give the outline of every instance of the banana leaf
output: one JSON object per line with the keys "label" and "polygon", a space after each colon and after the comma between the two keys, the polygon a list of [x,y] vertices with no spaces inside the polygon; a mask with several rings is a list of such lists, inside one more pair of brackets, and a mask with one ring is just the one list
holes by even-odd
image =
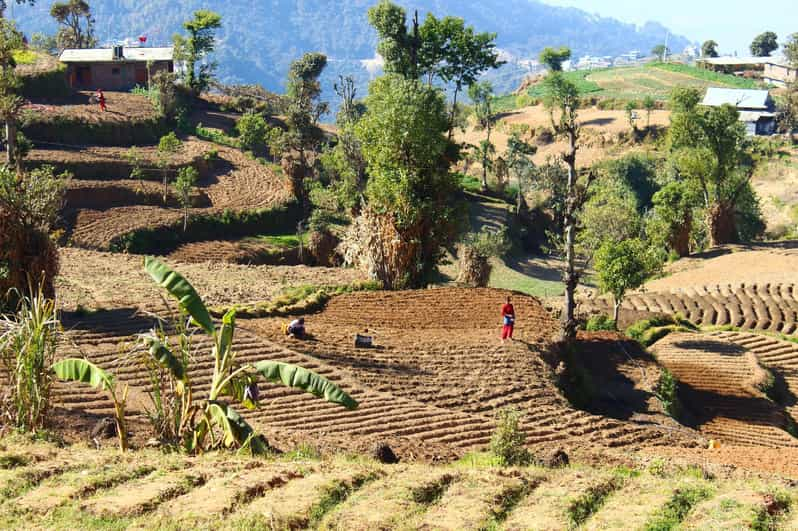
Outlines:
{"label": "banana leaf", "polygon": [[145,257],[144,269],[158,285],[166,289],[173,297],[177,299],[180,305],[191,317],[194,322],[210,335],[214,335],[215,327],[208,311],[204,303],[191,284],[181,275],[154,257]]}
{"label": "banana leaf", "polygon": [[222,323],[222,328],[219,340],[219,344],[220,350],[219,355],[224,356],[231,347],[232,346],[233,336],[235,329],[235,318],[236,314],[235,310],[230,310],[223,316]]}
{"label": "banana leaf", "polygon": [[333,403],[341,405],[351,410],[355,409],[359,406],[355,400],[335,384],[322,376],[311,371],[295,365],[272,361],[262,361],[254,364],[255,370],[265,378],[270,381],[283,384],[287,386],[300,389]]}
{"label": "banana leaf", "polygon": [[257,435],[255,431],[237,412],[224,402],[212,401],[209,404],[209,410],[212,420],[224,430],[224,444],[228,448],[236,444],[240,446],[248,444],[253,453],[262,453],[267,449],[261,438]]}
{"label": "banana leaf", "polygon": [[158,338],[153,335],[143,335],[141,339],[152,357],[163,367],[169,369],[175,379],[179,381],[183,381],[186,374],[186,370],[181,360],[176,357],[165,344],[162,343]]}
{"label": "banana leaf", "polygon": [[113,377],[99,367],[84,359],[71,358],[59,361],[53,364],[52,369],[58,378],[65,381],[78,382],[87,384],[95,388],[112,391],[113,387]]}

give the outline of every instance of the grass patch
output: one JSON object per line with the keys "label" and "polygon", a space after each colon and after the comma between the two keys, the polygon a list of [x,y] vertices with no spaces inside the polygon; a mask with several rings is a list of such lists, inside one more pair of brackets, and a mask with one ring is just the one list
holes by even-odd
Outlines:
{"label": "grass patch", "polygon": [[594,514],[598,511],[612,493],[621,488],[624,484],[628,475],[624,472],[618,473],[613,477],[606,481],[591,487],[569,503],[567,509],[567,514],[571,528],[576,528],[582,525]]}
{"label": "grass patch", "polygon": [[564,292],[564,286],[562,282],[545,280],[530,276],[509,267],[501,261],[495,261],[490,280],[489,286],[495,288],[516,291],[529,295],[539,297],[550,297],[561,296]]}
{"label": "grass patch", "polygon": [[674,316],[664,316],[641,320],[628,327],[625,334],[630,338],[636,341],[645,347],[650,346],[664,337],[673,332],[686,332],[699,331],[698,327],[678,314]]}
{"label": "grass patch", "polygon": [[[331,298],[342,294],[363,291],[375,291],[381,288],[378,282],[366,281],[342,285],[332,286],[302,285],[289,288],[284,291],[269,301],[252,305],[233,306],[239,318],[260,318],[306,314],[320,311]],[[224,315],[232,307],[218,307],[209,309],[211,314],[218,317]]]}
{"label": "grass patch", "polygon": [[687,75],[708,82],[708,84],[721,84],[729,87],[745,89],[755,89],[760,86],[755,80],[743,78],[728,74],[721,73],[684,64],[678,63],[649,63],[646,67]]}
{"label": "grass patch", "polygon": [[704,486],[688,486],[690,487],[679,488],[675,491],[670,500],[659,510],[655,513],[645,527],[645,531],[669,531],[677,527],[687,516],[692,509],[699,503],[709,498],[712,494],[712,490]]}
{"label": "grass patch", "polygon": [[758,508],[755,516],[749,527],[755,531],[769,531],[781,528],[780,524],[784,517],[790,510],[792,499],[789,493],[782,491],[777,491],[764,494],[766,498],[770,498],[769,503]]}
{"label": "grass patch", "polygon": [[293,235],[261,235],[252,237],[247,239],[254,242],[263,243],[272,247],[283,249],[290,249],[298,247],[301,244],[306,246],[307,240],[307,233],[303,233],[301,236]]}
{"label": "grass patch", "polygon": [[[563,77],[574,84],[578,90],[580,95],[602,92],[602,88],[595,82],[587,79],[588,76],[602,70],[578,70],[580,71],[563,72]],[[543,83],[539,83],[528,88],[527,95],[533,98],[543,98],[547,96],[547,89]]]}
{"label": "grass patch", "polygon": [[198,138],[221,145],[238,149],[241,148],[239,140],[229,136],[218,130],[204,127],[203,127],[201,123],[196,126],[194,133]]}
{"label": "grass patch", "polygon": [[343,502],[354,492],[360,489],[364,484],[378,478],[377,472],[355,478],[351,483],[343,481],[336,482],[334,485],[322,492],[320,500],[312,507],[308,524],[308,528],[313,529],[317,528],[323,517]]}
{"label": "grass patch", "polygon": [[479,528],[488,531],[492,531],[500,529],[502,524],[524,497],[536,487],[539,481],[532,484],[528,483],[524,480],[523,484],[507,488],[501,493],[499,502],[497,507],[491,511],[491,515],[487,522]]}
{"label": "grass patch", "polygon": [[490,452],[469,452],[452,464],[456,467],[479,468],[492,468],[501,466],[501,458]]}
{"label": "grass patch", "polygon": [[30,461],[28,457],[23,455],[15,454],[8,454],[0,456],[0,469],[7,470],[13,469],[22,466],[27,466]]}
{"label": "grass patch", "polygon": [[417,486],[411,489],[410,496],[413,502],[423,505],[430,505],[438,501],[443,495],[449,486],[458,477],[454,474],[443,474],[438,480]]}

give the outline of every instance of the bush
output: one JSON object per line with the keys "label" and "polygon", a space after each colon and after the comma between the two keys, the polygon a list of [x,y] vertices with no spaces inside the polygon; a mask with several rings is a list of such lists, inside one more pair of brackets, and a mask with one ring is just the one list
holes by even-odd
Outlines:
{"label": "bush", "polygon": [[522,466],[528,464],[531,460],[531,455],[525,447],[526,435],[520,427],[520,421],[524,415],[521,411],[511,408],[501,409],[497,414],[497,426],[490,443],[490,452],[497,457],[501,466]]}
{"label": "bush", "polygon": [[585,330],[590,332],[603,331],[612,331],[616,330],[616,322],[609,316],[605,314],[590,316],[585,326]]}
{"label": "bush", "polygon": [[661,371],[659,379],[653,391],[655,395],[660,401],[664,409],[672,418],[676,419],[680,416],[681,410],[681,405],[678,396],[678,382],[674,375],[664,367]]}
{"label": "bush", "polygon": [[250,112],[248,112],[241,117],[236,124],[236,129],[239,135],[239,144],[241,148],[246,151],[258,152],[264,150],[266,146],[266,137],[268,129],[268,125],[262,115]]}
{"label": "bush", "polygon": [[655,513],[646,525],[644,529],[647,531],[666,531],[676,528],[685,518],[694,506],[711,496],[712,492],[707,487],[699,486],[688,486],[676,490],[670,500],[660,509]]}
{"label": "bush", "polygon": [[54,302],[46,298],[40,285],[38,290],[32,288],[35,294],[21,297],[16,315],[0,317],[0,361],[10,379],[6,386],[6,399],[3,405],[5,418],[10,419],[12,425],[24,431],[34,431],[45,426],[50,403],[50,393],[52,382],[50,368],[54,361],[60,328]]}
{"label": "bush", "polygon": [[639,321],[627,328],[626,335],[644,346],[649,346],[673,331],[697,331],[698,327],[677,313],[675,316],[661,316]]}

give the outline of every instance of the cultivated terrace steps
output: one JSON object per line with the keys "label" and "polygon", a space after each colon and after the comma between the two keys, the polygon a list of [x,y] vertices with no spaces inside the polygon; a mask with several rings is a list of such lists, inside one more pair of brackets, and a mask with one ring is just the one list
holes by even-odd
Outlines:
{"label": "cultivated terrace steps", "polygon": [[488,529],[669,529],[680,525],[687,529],[749,528],[778,529],[794,515],[788,509],[798,490],[779,478],[711,478],[701,469],[672,467],[654,461],[645,468],[596,468],[576,464],[560,470],[531,467],[498,468],[479,456],[449,466],[383,465],[361,457],[340,455],[322,460],[296,454],[253,459],[226,452],[193,457],[151,449],[121,454],[115,449],[96,450],[79,446],[60,448],[14,436],[0,440],[0,526],[4,529],[287,529],[424,529],[449,530]]}

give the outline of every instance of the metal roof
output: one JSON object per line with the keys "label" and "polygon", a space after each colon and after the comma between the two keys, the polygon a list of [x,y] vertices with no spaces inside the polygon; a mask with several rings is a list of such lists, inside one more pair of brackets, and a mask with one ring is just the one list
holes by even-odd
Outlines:
{"label": "metal roof", "polygon": [[706,58],[701,58],[697,61],[715,65],[758,65],[767,63],[773,61],[772,57],[742,56],[744,57],[724,56],[726,57]]}
{"label": "metal roof", "polygon": [[64,63],[89,63],[112,62],[136,62],[159,61],[173,61],[173,47],[124,47],[123,52],[124,59],[115,61],[113,58],[113,48],[85,49],[67,49],[63,51],[60,57],[60,61]]}
{"label": "metal roof", "polygon": [[738,108],[749,109],[760,109],[767,110],[769,107],[769,94],[767,90],[735,89],[709,87],[701,105],[712,106],[719,106],[725,104],[729,104]]}
{"label": "metal roof", "polygon": [[740,115],[739,120],[745,122],[755,122],[762,118],[775,118],[777,114],[770,112],[748,111],[742,111],[738,114]]}

